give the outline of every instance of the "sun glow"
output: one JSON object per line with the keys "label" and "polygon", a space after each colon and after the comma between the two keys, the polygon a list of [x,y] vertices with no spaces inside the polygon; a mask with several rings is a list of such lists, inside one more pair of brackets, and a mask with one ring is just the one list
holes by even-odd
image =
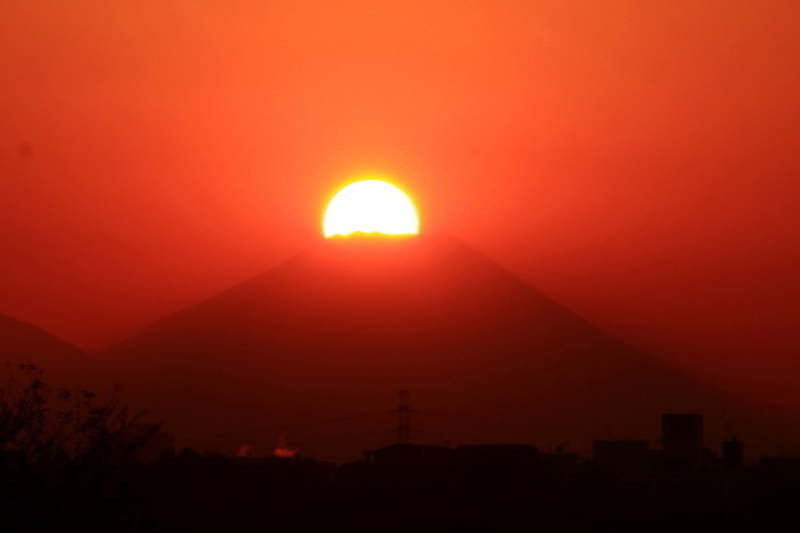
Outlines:
{"label": "sun glow", "polygon": [[388,235],[411,235],[419,233],[419,222],[417,212],[410,198],[397,187],[379,179],[366,179],[351,183],[338,191],[328,204],[323,217],[323,233],[325,237],[339,235],[343,236],[355,233],[376,233]]}

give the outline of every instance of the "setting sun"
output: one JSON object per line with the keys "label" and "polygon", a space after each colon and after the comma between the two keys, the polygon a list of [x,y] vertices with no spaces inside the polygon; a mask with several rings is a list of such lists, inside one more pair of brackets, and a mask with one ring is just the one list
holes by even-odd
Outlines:
{"label": "setting sun", "polygon": [[366,179],[349,184],[338,191],[328,204],[323,217],[323,233],[326,238],[336,235],[344,236],[354,233],[377,233],[389,235],[411,235],[419,233],[419,222],[417,212],[410,198],[397,187],[379,179]]}

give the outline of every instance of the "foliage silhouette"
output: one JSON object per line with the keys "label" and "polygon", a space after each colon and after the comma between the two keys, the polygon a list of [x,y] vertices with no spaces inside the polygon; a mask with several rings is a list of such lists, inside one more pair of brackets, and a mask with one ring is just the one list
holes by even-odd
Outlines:
{"label": "foliage silhouette", "polygon": [[55,389],[46,384],[43,371],[31,363],[15,368],[0,391],[0,513],[5,517],[1,526],[5,532],[15,525],[21,531],[132,531],[141,529],[141,521],[137,514],[136,503],[142,496],[132,482],[141,476],[142,468],[136,456],[149,438],[159,430],[159,425],[144,422],[145,412],[132,413],[118,401],[115,394],[105,400],[86,390]]}
{"label": "foliage silhouette", "polygon": [[115,394],[109,399],[101,403],[93,392],[81,390],[75,392],[63,388],[54,390],[44,382],[42,370],[31,364],[18,365],[16,375],[10,376],[4,388],[0,389],[0,450],[14,452],[29,465],[46,464],[52,461],[68,459],[98,461],[105,464],[112,464],[134,458],[135,454],[159,428],[158,424],[143,423],[144,411],[131,414],[126,406],[119,403]]}

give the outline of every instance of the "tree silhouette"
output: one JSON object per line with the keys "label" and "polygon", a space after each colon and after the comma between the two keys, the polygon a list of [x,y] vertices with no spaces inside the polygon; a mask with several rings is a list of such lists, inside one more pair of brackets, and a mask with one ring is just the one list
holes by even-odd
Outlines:
{"label": "tree silhouette", "polygon": [[0,450],[12,453],[29,465],[43,465],[54,461],[73,460],[89,460],[108,464],[132,459],[149,437],[159,430],[159,424],[143,423],[144,411],[131,414],[126,406],[119,403],[115,394],[103,402],[99,401],[95,394],[85,390],[53,389],[44,382],[42,370],[31,364],[18,365],[15,375],[10,376],[4,388],[0,389]]}
{"label": "tree silhouette", "polygon": [[87,390],[54,389],[45,383],[42,370],[31,364],[23,364],[13,369],[0,393],[0,516],[6,517],[0,524],[0,530],[12,523],[22,525],[21,531],[140,531],[142,520],[137,502],[143,497],[142,487],[137,484],[143,470],[136,456],[149,437],[159,430],[159,425],[143,422],[144,412],[132,413],[117,400],[116,393],[103,400]]}

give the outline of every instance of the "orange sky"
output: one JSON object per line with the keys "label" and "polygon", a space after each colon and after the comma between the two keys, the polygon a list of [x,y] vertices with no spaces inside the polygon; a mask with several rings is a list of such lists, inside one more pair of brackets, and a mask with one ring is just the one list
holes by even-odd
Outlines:
{"label": "orange sky", "polygon": [[448,233],[463,239],[584,316],[675,363],[755,399],[800,402],[800,297],[799,266],[800,124],[800,9],[796,1],[675,1],[667,2],[562,0],[413,2],[193,1],[134,2],[25,0],[5,2],[0,11],[0,312],[24,319],[91,350],[119,339],[149,321],[280,262],[318,239],[322,201],[350,174],[372,170],[393,175],[419,203],[424,230]]}

